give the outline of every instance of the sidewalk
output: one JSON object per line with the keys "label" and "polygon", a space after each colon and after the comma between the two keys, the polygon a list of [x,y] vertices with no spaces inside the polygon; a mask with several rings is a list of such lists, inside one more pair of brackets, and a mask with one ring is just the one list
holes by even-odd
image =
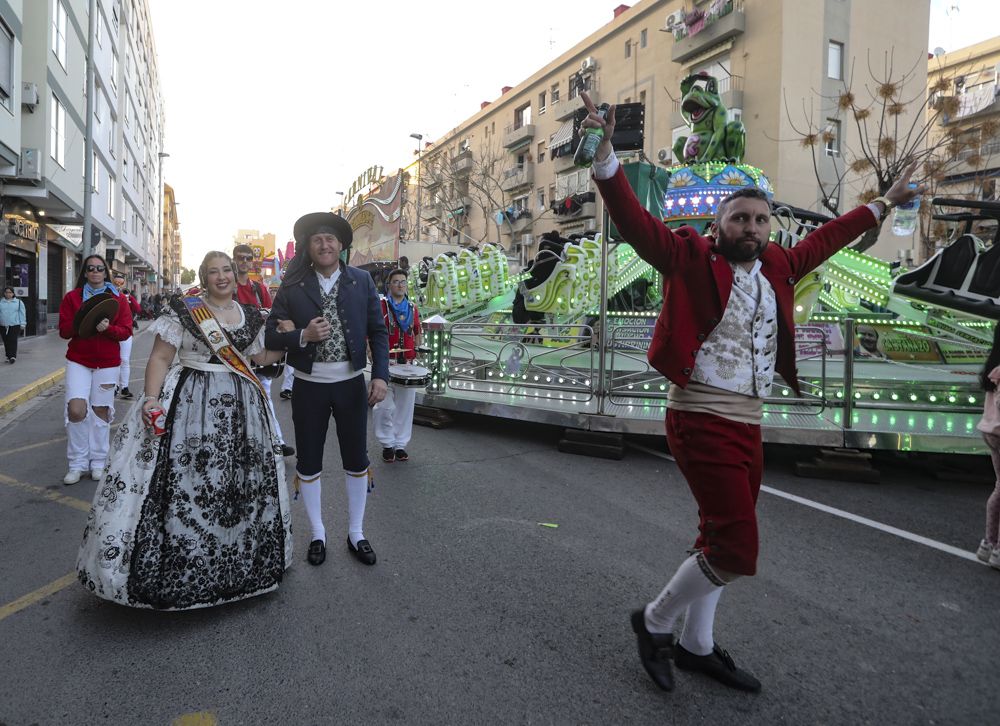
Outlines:
{"label": "sidewalk", "polygon": [[[64,376],[65,357],[68,341],[61,338],[56,331],[50,331],[45,335],[21,339],[19,342],[17,360],[15,364],[0,363],[0,416],[11,410],[51,387],[61,382]],[[138,330],[133,332],[137,336],[150,325],[150,321],[140,321]]]}

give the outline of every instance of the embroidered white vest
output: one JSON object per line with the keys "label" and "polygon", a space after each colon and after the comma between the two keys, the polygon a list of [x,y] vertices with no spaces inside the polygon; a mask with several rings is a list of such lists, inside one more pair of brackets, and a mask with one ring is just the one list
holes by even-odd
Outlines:
{"label": "embroidered white vest", "polygon": [[698,352],[691,380],[718,388],[753,397],[764,397],[770,394],[774,376],[777,346],[777,308],[774,290],[760,271],[761,264],[759,260],[750,272],[737,265],[731,264],[734,277],[732,292],[720,322],[710,334]]}

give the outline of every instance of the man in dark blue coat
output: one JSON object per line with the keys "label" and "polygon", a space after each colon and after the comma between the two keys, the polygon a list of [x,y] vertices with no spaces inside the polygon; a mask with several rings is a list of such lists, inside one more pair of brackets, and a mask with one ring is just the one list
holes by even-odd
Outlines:
{"label": "man in dark blue coat", "polygon": [[[341,262],[341,253],[349,247],[354,236],[350,224],[338,215],[323,212],[305,215],[294,224],[295,255],[287,267],[267,321],[265,344],[269,350],[286,350],[288,363],[295,369],[292,408],[297,447],[296,484],[301,492],[313,532],[306,560],[315,566],[325,562],[326,540],[321,514],[321,480],[323,453],[330,417],[334,417],[345,476],[349,515],[348,549],[359,561],[374,566],[377,556],[363,533],[363,522],[370,477],[367,450],[367,410],[385,398],[388,382],[388,337],[374,281],[368,273]],[[372,356],[371,384],[366,389],[363,375],[369,345]],[[295,326],[290,332],[279,332],[279,322],[288,320]]]}

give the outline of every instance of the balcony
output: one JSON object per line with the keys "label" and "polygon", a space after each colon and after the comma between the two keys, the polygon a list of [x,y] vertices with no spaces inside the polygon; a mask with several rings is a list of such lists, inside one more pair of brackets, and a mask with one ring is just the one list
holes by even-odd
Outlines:
{"label": "balcony", "polygon": [[535,135],[535,124],[526,124],[520,125],[514,124],[506,127],[503,139],[503,146],[508,149],[511,149],[525,145],[531,142]]}
{"label": "balcony", "polygon": [[471,150],[466,150],[452,158],[451,164],[452,172],[457,176],[465,176],[472,172],[474,162]]}
{"label": "balcony", "polygon": [[560,224],[566,224],[570,222],[585,219],[594,219],[597,215],[597,209],[596,196],[594,192],[571,195],[563,199],[553,201],[550,206],[555,216],[555,220]]}
{"label": "balcony", "polygon": [[524,186],[533,184],[534,178],[534,163],[526,163],[522,165],[513,167],[505,172],[499,186],[503,192],[510,192]]}
{"label": "balcony", "polygon": [[519,210],[515,213],[516,217],[512,219],[508,216],[505,221],[501,224],[501,231],[506,234],[519,235],[530,231],[532,227],[532,220],[530,211],[526,210]]}
{"label": "balcony", "polygon": [[555,157],[552,159],[553,169],[554,173],[558,174],[575,168],[574,161],[574,153],[571,152],[562,156]]}
{"label": "balcony", "polygon": [[[746,23],[742,0],[733,0],[728,5],[729,10],[715,18],[707,17],[700,26],[697,22],[689,26],[681,25],[683,35],[678,39],[675,31],[675,41],[672,53],[672,60],[677,63],[683,63],[697,56],[712,47],[720,44],[745,32]],[[694,28],[700,28],[693,33]]]}
{"label": "balcony", "polygon": [[442,220],[442,205],[439,203],[433,203],[423,207],[421,211],[421,216],[423,220],[431,222]]}
{"label": "balcony", "polygon": [[[581,96],[578,95],[572,98],[568,98],[555,108],[557,121],[564,121],[573,117],[576,113],[584,108]],[[596,107],[601,104],[601,100],[599,94],[596,90],[592,89],[587,92]]]}
{"label": "balcony", "polygon": [[[745,80],[740,76],[733,75],[729,77],[717,79],[718,83],[718,90],[724,106],[728,109],[743,109],[744,99],[743,89]],[[681,98],[673,101],[672,107],[671,128],[677,128],[681,126],[686,126],[686,122],[680,112]]]}
{"label": "balcony", "polygon": [[942,123],[946,124],[971,119],[976,119],[1000,113],[1000,85],[992,82],[975,86],[956,96],[942,96],[932,97],[931,107],[942,112]]}

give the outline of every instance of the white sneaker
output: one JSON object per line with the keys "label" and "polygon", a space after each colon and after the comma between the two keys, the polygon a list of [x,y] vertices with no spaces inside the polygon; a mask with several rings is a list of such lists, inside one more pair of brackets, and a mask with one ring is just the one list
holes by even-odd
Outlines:
{"label": "white sneaker", "polygon": [[988,563],[991,553],[991,546],[984,538],[980,543],[975,556],[981,561],[985,563]]}
{"label": "white sneaker", "polygon": [[71,468],[63,478],[63,483],[66,485],[71,485],[75,484],[79,482],[81,478],[82,472],[78,470],[72,470]]}
{"label": "white sneaker", "polygon": [[1000,570],[1000,547],[996,547],[998,548],[994,548],[988,561],[988,563],[991,567],[995,569]]}
{"label": "white sneaker", "polygon": [[90,474],[91,478],[96,481],[101,481],[104,477],[105,473],[105,469],[103,468],[92,468]]}

